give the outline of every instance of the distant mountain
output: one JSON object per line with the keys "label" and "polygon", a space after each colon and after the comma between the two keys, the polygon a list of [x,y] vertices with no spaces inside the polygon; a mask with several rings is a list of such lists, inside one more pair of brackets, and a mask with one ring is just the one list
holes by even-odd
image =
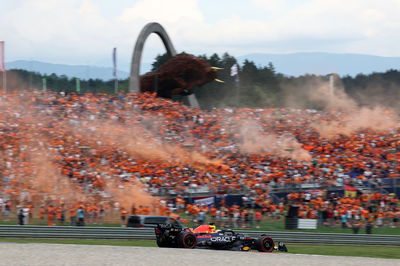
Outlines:
{"label": "distant mountain", "polygon": [[[111,67],[104,67],[81,65],[74,65],[56,64],[34,61],[19,60],[6,63],[6,69],[22,69],[35,72],[38,72],[42,74],[50,74],[54,73],[57,75],[65,75],[70,78],[75,77],[82,79],[97,79],[108,80],[113,79],[113,71]],[[129,76],[128,72],[122,71],[118,71],[118,75],[119,79],[125,79]]]}
{"label": "distant mountain", "polygon": [[240,64],[246,59],[254,62],[259,66],[265,66],[270,62],[273,64],[277,72],[292,76],[297,76],[305,74],[313,74],[324,75],[332,73],[337,73],[342,76],[347,75],[354,76],[360,73],[367,74],[374,72],[384,72],[390,69],[400,69],[400,57],[387,57],[357,54],[345,54],[323,53],[303,53],[281,54],[273,54],[255,53],[237,57]]}
{"label": "distant mountain", "polygon": [[[312,53],[273,54],[255,53],[236,57],[241,65],[245,59],[255,62],[259,66],[266,66],[270,62],[273,64],[277,72],[291,76],[297,76],[305,74],[311,74],[324,75],[332,73],[337,73],[342,76],[347,75],[354,76],[360,73],[367,74],[374,72],[384,72],[390,69],[400,69],[400,57],[387,57],[357,54]],[[6,69],[22,69],[41,73],[42,74],[50,74],[65,75],[69,77],[78,77],[82,79],[96,79],[109,80],[113,78],[111,67],[105,67],[81,65],[71,65],[47,63],[36,61],[19,60],[6,63]],[[142,63],[141,68],[141,73],[145,73],[151,70],[151,63]],[[129,76],[128,70],[124,69],[118,72],[118,77],[123,80]]]}

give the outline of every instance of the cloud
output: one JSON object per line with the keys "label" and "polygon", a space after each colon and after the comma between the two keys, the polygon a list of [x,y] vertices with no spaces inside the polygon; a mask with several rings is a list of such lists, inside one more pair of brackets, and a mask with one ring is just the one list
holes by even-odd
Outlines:
{"label": "cloud", "polygon": [[74,57],[74,54],[80,56],[84,54],[95,55],[102,49],[110,44],[105,43],[104,32],[110,29],[107,21],[103,19],[96,5],[89,1],[72,0],[68,1],[44,0],[35,1],[31,0],[26,0],[14,9],[8,12],[4,12],[4,16],[0,16],[0,31],[5,34],[9,50],[22,56],[26,56],[38,58],[39,54],[53,55],[62,58]]}
{"label": "cloud", "polygon": [[[387,5],[378,4],[372,0],[357,0],[349,1],[341,0],[333,1],[311,0],[292,1],[284,0],[255,0],[250,2],[255,13],[262,13],[263,17],[245,18],[240,14],[230,15],[228,4],[225,10],[221,10],[221,17],[211,24],[207,21],[207,13],[203,13],[204,19],[189,19],[183,23],[172,21],[167,22],[168,31],[175,34],[172,38],[182,47],[188,47],[193,50],[199,51],[206,46],[219,52],[234,50],[241,54],[255,52],[254,48],[261,52],[283,52],[306,51],[349,52],[388,55],[399,55],[397,50],[393,46],[395,40],[400,41],[400,37],[394,32],[400,22],[400,17],[393,12],[393,8],[399,12],[399,1],[389,0]],[[308,47],[297,47],[295,44],[308,39],[314,43]],[[387,49],[377,50],[376,44]],[[285,45],[279,45],[284,42],[288,43]]]}
{"label": "cloud", "polygon": [[[397,45],[400,40],[398,32],[400,28],[400,0],[386,0],[385,4],[372,0],[338,0],[334,1],[316,0],[254,0],[243,3],[224,0],[217,5],[221,8],[219,17],[209,19],[214,2],[210,0],[201,0],[202,8],[199,0],[137,0],[133,4],[129,1],[121,1],[117,13],[113,5],[113,16],[109,16],[112,2],[89,0],[71,0],[67,1],[51,0],[17,0],[0,11],[0,31],[7,44],[8,59],[35,59],[53,62],[72,63],[83,63],[104,61],[109,62],[111,47],[118,47],[120,60],[128,62],[132,54],[133,45],[140,30],[147,23],[153,21],[160,22],[165,27],[178,51],[185,51],[197,54],[219,52],[228,52],[235,55],[257,52],[292,52],[309,51],[366,53],[390,56],[400,56]],[[158,38],[150,38],[145,50],[163,50]],[[312,45],[297,46],[298,43],[308,43],[304,40],[311,40]],[[243,4],[243,13],[229,11],[236,10]],[[255,15],[250,17],[244,13]]]}
{"label": "cloud", "polygon": [[159,0],[141,0],[134,4],[132,7],[126,8],[118,18],[118,20],[124,22],[129,23],[133,21],[143,20],[148,21],[156,21],[162,23],[179,23],[185,21],[195,21],[202,22],[204,18],[198,7],[196,0],[171,0],[167,1]]}

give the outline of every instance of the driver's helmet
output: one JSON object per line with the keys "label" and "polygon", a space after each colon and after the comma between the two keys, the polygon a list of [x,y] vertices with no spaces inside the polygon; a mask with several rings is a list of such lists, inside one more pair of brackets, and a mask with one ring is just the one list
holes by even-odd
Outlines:
{"label": "driver's helmet", "polygon": [[216,230],[216,226],[214,225],[209,225],[209,229],[211,233],[214,233]]}

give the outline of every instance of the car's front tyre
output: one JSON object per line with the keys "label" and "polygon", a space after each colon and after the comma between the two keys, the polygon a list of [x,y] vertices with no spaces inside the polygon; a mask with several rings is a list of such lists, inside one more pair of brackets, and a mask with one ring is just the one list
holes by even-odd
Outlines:
{"label": "car's front tyre", "polygon": [[272,238],[267,236],[261,236],[256,240],[255,245],[256,249],[261,252],[272,252],[274,249],[274,242]]}

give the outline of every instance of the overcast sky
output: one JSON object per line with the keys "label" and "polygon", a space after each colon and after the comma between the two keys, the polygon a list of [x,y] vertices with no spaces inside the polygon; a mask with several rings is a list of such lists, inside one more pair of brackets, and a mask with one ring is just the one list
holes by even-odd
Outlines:
{"label": "overcast sky", "polygon": [[[236,56],[254,53],[328,52],[341,53],[359,53],[386,56],[400,56],[400,0],[235,0],[0,0],[0,40],[6,41],[6,61],[21,59],[70,64],[111,65],[111,51],[113,47],[118,47],[118,58],[123,67],[127,65],[131,58],[133,46],[141,29],[146,23],[154,21],[161,23],[167,31],[174,44],[177,51],[184,51],[195,54],[207,54],[227,52]],[[144,61],[149,62],[158,54],[165,52],[161,42],[155,34],[149,38],[145,46]]]}

